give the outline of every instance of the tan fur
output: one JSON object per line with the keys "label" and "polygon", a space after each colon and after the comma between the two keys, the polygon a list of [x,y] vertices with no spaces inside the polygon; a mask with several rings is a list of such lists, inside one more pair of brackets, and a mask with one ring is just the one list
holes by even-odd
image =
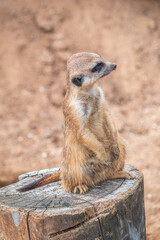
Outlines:
{"label": "tan fur", "polygon": [[[64,158],[61,169],[61,179],[62,185],[67,191],[71,191],[83,193],[87,191],[88,187],[93,186],[98,183],[108,179],[121,178],[130,178],[135,177],[130,173],[123,171],[126,152],[126,148],[124,142],[118,133],[115,124],[109,111],[104,101],[102,89],[98,86],[97,81],[99,78],[98,74],[92,74],[91,70],[94,66],[96,62],[103,61],[108,67],[110,63],[105,62],[99,55],[91,53],[78,53],[71,57],[68,62],[68,87],[63,107],[65,119],[65,135]],[[80,87],[78,87],[71,83],[71,78],[82,73],[87,77],[85,84]],[[112,165],[113,160],[113,167]]]}
{"label": "tan fur", "polygon": [[[115,64],[104,61],[98,54],[84,52],[82,53],[75,54],[68,60],[67,69],[68,73],[67,92],[64,100],[63,109],[65,120],[65,130],[64,153],[64,157],[62,163],[60,176],[62,185],[65,190],[83,193],[87,191],[89,187],[91,187],[98,183],[108,179],[123,178],[134,178],[134,174],[123,171],[126,152],[126,148],[123,140],[119,135],[112,117],[109,110],[104,101],[103,91],[98,85],[98,80],[112,71],[116,66]],[[72,80],[80,75],[83,75],[83,84],[80,86],[73,84]],[[102,62],[103,66],[100,71],[94,71],[93,69],[97,64]],[[41,185],[46,183],[45,179],[41,181]],[[54,179],[54,172],[50,177]]]}

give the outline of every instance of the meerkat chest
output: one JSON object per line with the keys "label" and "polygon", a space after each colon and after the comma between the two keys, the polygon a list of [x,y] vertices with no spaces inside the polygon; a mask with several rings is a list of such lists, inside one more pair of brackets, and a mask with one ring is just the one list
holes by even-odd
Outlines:
{"label": "meerkat chest", "polygon": [[90,98],[92,99],[88,101],[91,109],[90,115],[90,119],[91,118],[95,119],[96,118],[101,114],[102,110],[102,106],[104,102],[104,98],[102,89],[100,88],[98,88],[97,94],[94,95]]}
{"label": "meerkat chest", "polygon": [[[89,92],[85,95],[87,96],[77,98],[74,102],[74,105],[76,112],[80,117],[84,123],[95,121],[97,120],[100,121],[100,116],[102,111],[102,107],[104,100],[104,98],[102,90],[99,88],[98,87],[97,91]],[[95,123],[96,125],[96,122]]]}

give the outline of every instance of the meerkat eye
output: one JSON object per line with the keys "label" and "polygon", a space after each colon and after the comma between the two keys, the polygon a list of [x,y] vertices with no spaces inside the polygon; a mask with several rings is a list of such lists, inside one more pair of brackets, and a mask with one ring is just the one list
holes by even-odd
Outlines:
{"label": "meerkat eye", "polygon": [[77,76],[73,78],[72,79],[72,83],[79,87],[82,86],[83,78],[82,76]]}
{"label": "meerkat eye", "polygon": [[100,72],[102,68],[103,68],[105,64],[102,62],[101,62],[97,63],[97,64],[94,68],[93,67],[91,71],[94,72]]}

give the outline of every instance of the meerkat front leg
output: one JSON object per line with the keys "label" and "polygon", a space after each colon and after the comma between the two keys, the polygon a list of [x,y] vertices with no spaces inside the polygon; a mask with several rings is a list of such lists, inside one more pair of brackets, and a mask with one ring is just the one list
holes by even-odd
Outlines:
{"label": "meerkat front leg", "polygon": [[112,161],[113,164],[114,159],[117,159],[119,157],[120,149],[119,151],[118,136],[118,132],[114,121],[111,115],[111,114],[108,109],[105,109],[104,114],[104,127],[106,134],[109,138],[111,142],[111,147]]}
{"label": "meerkat front leg", "polygon": [[97,158],[106,164],[106,166],[111,167],[110,164],[110,154],[105,151],[105,148],[102,142],[99,141],[96,136],[92,133],[88,127],[88,125],[86,119],[84,121],[83,115],[77,117],[76,110],[75,112],[73,108],[72,110],[72,121],[74,118],[74,122],[72,122],[73,129],[75,129],[76,138],[77,138],[80,143],[89,149],[94,153],[96,154]]}
{"label": "meerkat front leg", "polygon": [[100,160],[106,164],[106,166],[111,167],[110,162],[110,157],[109,153],[106,152],[104,147],[103,145],[96,137],[93,133],[91,133],[89,129],[85,127],[83,130],[81,127],[80,134],[79,138],[82,143],[88,148],[94,152],[99,160]]}
{"label": "meerkat front leg", "polygon": [[122,178],[127,179],[132,179],[136,178],[136,175],[134,173],[126,171],[121,171],[117,172],[111,177],[108,179],[124,179]]}

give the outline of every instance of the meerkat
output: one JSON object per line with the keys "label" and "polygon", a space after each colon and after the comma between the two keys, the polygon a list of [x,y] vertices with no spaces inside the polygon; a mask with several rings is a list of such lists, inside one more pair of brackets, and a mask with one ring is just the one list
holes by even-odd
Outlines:
{"label": "meerkat", "polygon": [[126,154],[126,147],[122,138],[118,132],[115,123],[107,106],[104,100],[104,95],[102,90],[98,84],[99,80],[111,72],[116,69],[116,63],[111,63],[106,61],[97,54],[86,52],[83,52],[72,55],[67,62],[67,70],[68,74],[67,83],[67,90],[63,104],[63,111],[65,120],[64,143],[64,155],[61,166],[60,171],[46,176],[37,181],[23,187],[18,191],[25,191],[54,181],[61,180],[62,187],[67,191],[72,191],[75,193],[85,193],[90,188],[101,182],[111,179],[123,178],[128,179],[136,178],[134,174],[130,172],[124,171],[124,166]]}

